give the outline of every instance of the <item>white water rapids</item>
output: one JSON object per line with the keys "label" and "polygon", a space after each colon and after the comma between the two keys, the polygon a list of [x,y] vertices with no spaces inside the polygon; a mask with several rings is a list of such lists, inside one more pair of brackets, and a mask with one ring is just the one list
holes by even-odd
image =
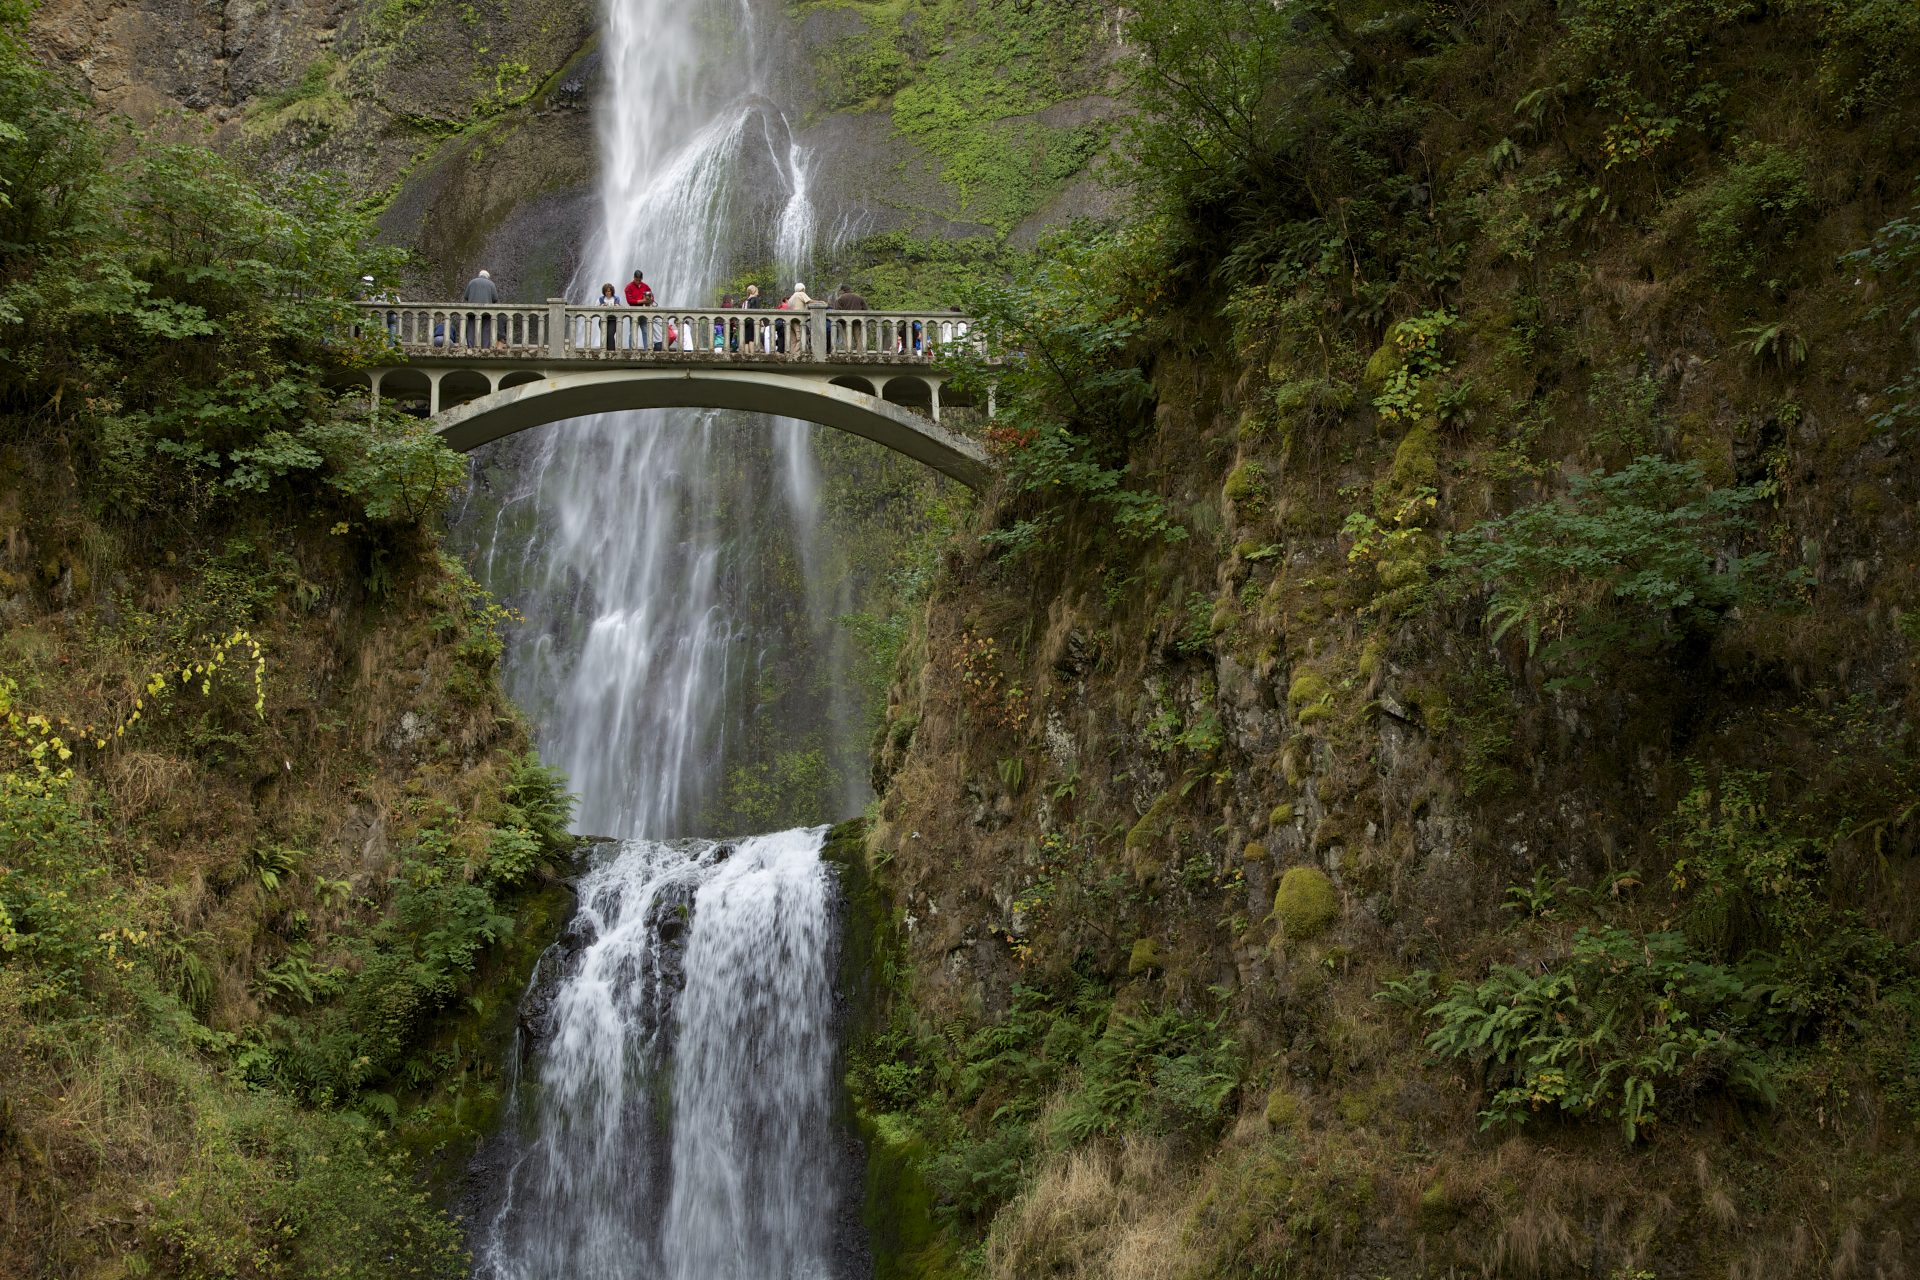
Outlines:
{"label": "white water rapids", "polygon": [[818,859],[819,829],[748,838],[731,845],[707,841],[634,842],[585,877],[568,941],[548,958],[566,971],[542,1013],[553,1033],[538,1061],[540,1087],[527,1121],[532,1139],[517,1157],[479,1259],[481,1275],[578,1280],[831,1280],[834,1225],[829,881]]}
{"label": "white water rapids", "polygon": [[[479,577],[526,614],[507,658],[509,689],[535,720],[544,758],[566,770],[579,799],[578,829],[619,838],[579,882],[579,910],[564,939],[544,956],[521,1013],[521,1043],[504,1133],[476,1165],[485,1210],[471,1226],[478,1276],[507,1280],[843,1280],[849,1270],[834,1260],[844,1180],[833,1117],[832,884],[818,857],[823,828],[725,841],[692,838],[720,802],[773,637],[755,608],[796,589],[759,562],[777,557],[809,580],[819,553],[818,477],[800,424],[698,411],[648,411],[557,425],[510,453],[492,510],[464,527]],[[600,226],[569,293],[583,303],[642,268],[662,305],[706,302],[744,263],[777,263],[780,277],[760,280],[770,304],[786,295],[815,244],[805,157],[772,100],[755,3],[608,0],[602,46]],[[816,637],[829,628],[835,602],[810,598],[804,610]]]}

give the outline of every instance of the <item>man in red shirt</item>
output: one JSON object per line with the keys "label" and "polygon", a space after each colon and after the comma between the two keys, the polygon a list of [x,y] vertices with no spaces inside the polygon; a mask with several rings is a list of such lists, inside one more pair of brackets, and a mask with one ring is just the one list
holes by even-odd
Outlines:
{"label": "man in red shirt", "polygon": [[[628,305],[636,307],[653,307],[655,303],[654,293],[650,286],[646,284],[642,271],[636,270],[632,278],[625,287],[625,299]],[[644,335],[650,335],[651,323],[650,318],[642,317],[639,321],[640,332]],[[644,349],[648,344],[648,338],[643,336],[640,346]],[[654,350],[660,349],[659,341],[652,341],[651,345]]]}

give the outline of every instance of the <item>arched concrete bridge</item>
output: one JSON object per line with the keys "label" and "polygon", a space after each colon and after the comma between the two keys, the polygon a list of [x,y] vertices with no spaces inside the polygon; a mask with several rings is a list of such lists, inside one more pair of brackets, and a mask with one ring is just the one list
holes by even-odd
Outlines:
{"label": "arched concrete bridge", "polygon": [[833,311],[818,303],[806,312],[574,306],[556,299],[543,306],[394,303],[364,303],[365,337],[384,334],[398,360],[366,370],[373,396],[425,398],[436,432],[462,453],[521,430],[574,418],[632,409],[676,407],[742,410],[801,419],[862,436],[922,462],[972,488],[991,477],[991,465],[980,443],[940,425],[943,391],[953,374],[947,357],[968,340],[970,321],[957,313]]}

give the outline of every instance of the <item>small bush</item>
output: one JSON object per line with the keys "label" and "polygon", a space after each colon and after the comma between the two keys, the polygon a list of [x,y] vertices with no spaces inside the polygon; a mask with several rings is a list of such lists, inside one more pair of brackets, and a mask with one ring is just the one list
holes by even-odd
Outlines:
{"label": "small bush", "polygon": [[1496,642],[1517,625],[1526,635],[1530,654],[1548,639],[1547,661],[1582,671],[1610,647],[1654,651],[1685,632],[1711,628],[1726,610],[1754,595],[1753,571],[1768,561],[1765,552],[1745,557],[1725,553],[1726,543],[1745,526],[1744,508],[1763,497],[1759,486],[1729,489],[1710,488],[1700,465],[1644,456],[1618,472],[1597,471],[1574,477],[1565,496],[1534,504],[1456,535],[1442,564],[1457,583],[1491,589],[1487,615]]}
{"label": "small bush", "polygon": [[1804,156],[1796,150],[1760,143],[1742,145],[1733,164],[1676,201],[1676,213],[1691,220],[1694,238],[1714,270],[1730,280],[1754,280],[1771,252],[1794,243],[1811,216],[1814,200]]}
{"label": "small bush", "polygon": [[1576,933],[1570,958],[1540,973],[1501,964],[1480,983],[1459,982],[1427,1014],[1440,1024],[1427,1038],[1428,1047],[1445,1056],[1486,1063],[1493,1091],[1482,1124],[1520,1123],[1543,1108],[1616,1119],[1628,1141],[1692,1094],[1721,1085],[1744,1097],[1770,1103],[1776,1094],[1770,1066],[1761,1052],[1768,993],[1728,967],[1705,961],[1679,932],[1638,934],[1610,926]]}
{"label": "small bush", "polygon": [[1225,1117],[1228,1103],[1239,1087],[1239,1068],[1233,1040],[1221,1034],[1219,1020],[1190,1019],[1173,1010],[1146,1017],[1123,1016],[1111,1021],[1105,1032],[1083,1058],[1081,1084],[1053,1119],[1052,1135],[1057,1142],[1075,1146],[1097,1135],[1138,1128],[1153,1132],[1178,1132],[1211,1137]]}

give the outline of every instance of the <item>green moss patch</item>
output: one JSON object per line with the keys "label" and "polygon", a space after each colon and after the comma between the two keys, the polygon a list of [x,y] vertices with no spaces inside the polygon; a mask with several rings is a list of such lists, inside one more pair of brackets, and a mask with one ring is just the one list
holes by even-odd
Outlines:
{"label": "green moss patch", "polygon": [[1317,936],[1338,917],[1340,910],[1338,894],[1329,877],[1316,867],[1296,866],[1288,870],[1282,877],[1275,896],[1273,915],[1286,941],[1307,941]]}

